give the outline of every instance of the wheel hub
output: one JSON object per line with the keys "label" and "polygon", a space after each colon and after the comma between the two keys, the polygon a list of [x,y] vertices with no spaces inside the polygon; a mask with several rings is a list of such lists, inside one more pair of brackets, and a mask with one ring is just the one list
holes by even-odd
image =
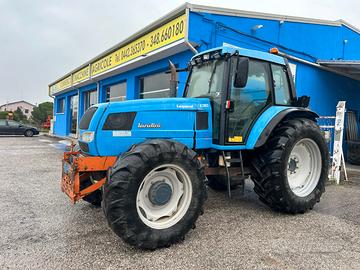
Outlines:
{"label": "wheel hub", "polygon": [[289,185],[291,189],[294,194],[300,197],[306,197],[315,189],[317,185],[321,175],[322,161],[320,149],[315,141],[309,138],[303,138],[296,143],[293,148],[290,154],[287,165],[287,178]]}
{"label": "wheel hub", "polygon": [[151,203],[157,206],[161,206],[164,205],[170,201],[172,194],[172,189],[170,185],[163,180],[164,181],[159,181],[152,184],[149,190],[148,197]]}
{"label": "wheel hub", "polygon": [[296,173],[296,169],[300,168],[299,167],[298,164],[299,162],[297,158],[295,157],[291,158],[290,157],[288,164],[288,172],[289,170],[290,174],[292,174]]}
{"label": "wheel hub", "polygon": [[140,185],[137,193],[136,202],[137,211],[141,220],[148,226],[155,229],[165,229],[170,227],[177,223],[185,214],[191,202],[192,194],[192,185],[190,177],[184,169],[178,165],[172,164],[164,164],[155,168],[146,175]]}

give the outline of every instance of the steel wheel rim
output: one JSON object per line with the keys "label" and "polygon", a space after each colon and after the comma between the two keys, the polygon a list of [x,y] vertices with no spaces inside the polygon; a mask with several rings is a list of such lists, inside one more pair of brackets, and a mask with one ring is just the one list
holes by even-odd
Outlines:
{"label": "steel wheel rim", "polygon": [[[137,213],[144,224],[154,229],[166,229],[171,227],[181,220],[186,213],[190,205],[192,198],[192,185],[190,177],[185,171],[184,169],[177,165],[173,164],[165,164],[157,167],[150,171],[145,177],[141,183],[137,192],[136,203]],[[170,186],[172,190],[172,194],[170,199],[165,205],[155,205],[150,201],[149,192],[152,186],[159,182],[163,182]]]}
{"label": "steel wheel rim", "polygon": [[294,194],[300,197],[305,197],[312,193],[316,187],[319,181],[321,174],[322,162],[321,153],[319,148],[315,141],[309,138],[305,138],[298,141],[294,146],[289,156],[287,164],[287,178],[290,188]]}

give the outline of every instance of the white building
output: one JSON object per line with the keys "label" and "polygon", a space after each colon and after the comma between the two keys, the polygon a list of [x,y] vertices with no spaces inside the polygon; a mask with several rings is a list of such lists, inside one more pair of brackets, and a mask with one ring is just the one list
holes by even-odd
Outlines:
{"label": "white building", "polygon": [[17,110],[17,108],[20,108],[21,110],[27,117],[28,119],[31,115],[31,111],[32,112],[35,105],[25,101],[16,101],[18,102],[13,102],[5,104],[0,106],[0,111],[4,111],[13,112]]}

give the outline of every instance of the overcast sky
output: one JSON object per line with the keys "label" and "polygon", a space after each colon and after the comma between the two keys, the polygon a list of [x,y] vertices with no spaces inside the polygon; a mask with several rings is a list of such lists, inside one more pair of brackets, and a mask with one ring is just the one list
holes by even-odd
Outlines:
{"label": "overcast sky", "polygon": [[[0,0],[0,100],[0,104],[20,100],[24,100],[34,103],[40,103],[51,99],[47,96],[47,85],[51,82],[144,27],[173,9],[184,3],[184,1],[176,0],[159,1],[151,0],[134,0],[130,1],[108,0],[97,1],[85,0],[31,0]],[[360,28],[360,1],[352,0],[312,0],[308,1],[268,0],[245,1],[241,0],[195,0],[190,3],[254,11],[315,18],[334,20],[343,19]]]}

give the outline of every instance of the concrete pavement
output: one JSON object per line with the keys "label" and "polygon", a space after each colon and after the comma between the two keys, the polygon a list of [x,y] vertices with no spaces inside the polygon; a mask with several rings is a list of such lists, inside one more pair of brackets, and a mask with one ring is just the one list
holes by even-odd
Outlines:
{"label": "concrete pavement", "polygon": [[286,215],[275,213],[260,203],[252,190],[251,183],[247,183],[245,195],[236,194],[230,201],[224,193],[219,193],[209,190],[209,197],[206,203],[204,215],[199,218],[196,229],[190,232],[183,242],[166,249],[162,249],[151,252],[139,250],[126,245],[109,228],[101,210],[83,202],[73,206],[60,190],[61,158],[65,145],[55,139],[42,136],[30,138],[20,137],[0,137],[0,171],[2,180],[0,186],[0,269],[173,269],[356,269],[360,268],[360,175],[355,172],[351,175],[354,182],[338,186],[329,185],[320,203],[311,212],[301,215]]}

